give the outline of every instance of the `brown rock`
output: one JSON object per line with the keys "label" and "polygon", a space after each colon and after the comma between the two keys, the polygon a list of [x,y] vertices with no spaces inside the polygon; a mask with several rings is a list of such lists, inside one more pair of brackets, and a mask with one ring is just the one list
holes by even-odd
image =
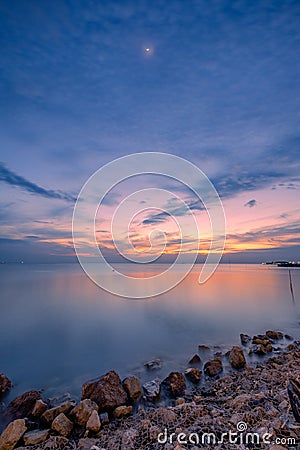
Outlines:
{"label": "brown rock", "polygon": [[23,418],[29,416],[37,400],[42,398],[39,392],[35,390],[30,390],[32,391],[28,391],[17,397],[10,403],[4,412],[4,421],[7,423],[12,420]]}
{"label": "brown rock", "polygon": [[89,399],[84,399],[69,412],[70,416],[74,422],[80,426],[85,426],[91,415],[94,410],[98,411],[98,406],[96,403]]}
{"label": "brown rock", "polygon": [[236,369],[240,369],[246,366],[246,360],[243,351],[238,346],[234,346],[230,352],[229,355],[229,359],[232,367]]}
{"label": "brown rock", "polygon": [[127,398],[127,394],[122,386],[120,378],[116,371],[111,371],[106,374],[102,376],[97,380],[86,383],[82,386],[82,399],[90,398],[92,400],[97,403],[99,407],[99,411],[110,411],[114,409],[119,406],[126,404]]}
{"label": "brown rock", "polygon": [[121,418],[132,414],[133,409],[132,406],[118,406],[113,412],[114,417],[117,418]]}
{"label": "brown rock", "polygon": [[166,389],[168,393],[171,397],[175,397],[179,396],[183,393],[186,388],[186,382],[183,374],[179,372],[171,372],[168,376],[163,382],[163,384]]}
{"label": "brown rock", "polygon": [[264,355],[268,353],[272,352],[273,348],[271,344],[270,343],[266,345],[257,345],[253,350],[253,352],[259,355]]}
{"label": "brown rock", "polygon": [[42,421],[47,424],[51,424],[56,417],[60,414],[62,413],[66,414],[75,406],[75,402],[69,401],[69,400],[56,407],[54,407],[44,412],[42,416],[41,417]]}
{"label": "brown rock", "polygon": [[201,364],[201,359],[199,355],[197,354],[196,354],[190,359],[189,363],[190,365],[194,365]]}
{"label": "brown rock", "polygon": [[97,410],[93,410],[86,424],[86,429],[92,432],[96,432],[95,433],[99,432],[100,428],[101,428],[101,424],[99,416]]}
{"label": "brown rock", "polygon": [[3,373],[1,373],[0,376],[0,398],[7,393],[11,389],[12,385],[12,383],[10,379]]}
{"label": "brown rock", "polygon": [[142,388],[139,379],[135,376],[130,376],[123,380],[123,386],[127,394],[130,401],[134,403],[135,402],[142,396]]}
{"label": "brown rock", "polygon": [[39,417],[45,412],[47,408],[47,404],[41,400],[40,399],[36,401],[31,413],[32,416],[35,417]]}
{"label": "brown rock", "polygon": [[276,340],[280,340],[283,339],[283,333],[278,331],[269,330],[266,332],[266,336],[270,339]]}
{"label": "brown rock", "polygon": [[68,419],[64,413],[60,413],[54,420],[52,423],[51,428],[62,436],[67,437],[69,436],[73,428],[73,423]]}
{"label": "brown rock", "polygon": [[186,377],[193,383],[196,384],[200,382],[202,376],[202,372],[200,369],[196,368],[188,368],[185,372]]}
{"label": "brown rock", "polygon": [[24,419],[17,419],[10,423],[5,429],[2,433],[0,437],[0,449],[3,450],[13,450],[18,442],[27,430]]}
{"label": "brown rock", "polygon": [[248,345],[246,344],[250,343],[251,339],[251,338],[252,337],[247,334],[241,333],[240,336],[241,343],[244,345]]}
{"label": "brown rock", "polygon": [[223,371],[223,366],[221,358],[218,357],[218,358],[213,359],[205,363],[204,368],[204,370],[205,374],[211,377],[213,377],[219,374]]}
{"label": "brown rock", "polygon": [[36,430],[25,433],[23,437],[24,443],[26,446],[30,446],[39,444],[47,440],[50,430],[48,429],[44,430]]}

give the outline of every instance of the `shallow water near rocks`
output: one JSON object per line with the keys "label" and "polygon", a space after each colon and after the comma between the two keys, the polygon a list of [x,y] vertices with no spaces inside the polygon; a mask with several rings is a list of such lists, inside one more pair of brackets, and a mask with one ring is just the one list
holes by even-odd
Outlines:
{"label": "shallow water near rocks", "polygon": [[[44,389],[44,396],[51,397],[68,392],[75,398],[79,397],[82,383],[111,369],[117,370],[122,377],[135,373],[144,381],[158,377],[163,378],[172,370],[184,370],[191,357],[198,352],[198,344],[210,345],[211,352],[200,352],[203,361],[218,351],[225,352],[231,345],[239,343],[240,331],[252,335],[270,329],[282,330],[295,338],[300,339],[300,269],[291,269],[294,295],[292,300],[287,269],[260,265],[220,265],[216,273],[203,285],[198,285],[198,276],[201,267],[196,265],[191,273],[176,287],[167,293],[146,300],[132,300],[120,298],[103,291],[86,276],[78,264],[26,265],[5,264],[0,266],[1,304],[0,329],[0,372],[4,372],[14,381],[14,387],[6,401],[28,389]],[[142,272],[137,265],[126,264],[118,266],[121,271],[141,276],[163,270],[161,265],[143,265]],[[161,358],[163,367],[157,371],[146,371],[144,363],[154,358]],[[184,269],[179,265],[176,270]]]}

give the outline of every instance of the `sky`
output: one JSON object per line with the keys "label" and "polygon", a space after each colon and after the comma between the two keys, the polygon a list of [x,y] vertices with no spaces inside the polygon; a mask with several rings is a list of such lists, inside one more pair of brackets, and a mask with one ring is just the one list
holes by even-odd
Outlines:
{"label": "sky", "polygon": [[[300,260],[300,57],[300,1],[192,0],[90,1],[52,0],[0,1],[0,149],[0,261],[62,262],[75,260],[72,236],[72,215],[75,202],[84,183],[98,169],[116,158],[138,152],[165,152],[185,158],[195,164],[209,177],[223,202],[227,226],[227,241],[223,260],[234,262],[259,262],[270,259]],[[170,190],[175,196],[164,202],[159,195],[154,209],[143,211],[130,223],[129,232],[134,248],[128,251],[122,221],[114,239],[125,252],[152,253],[149,235],[159,226],[160,231],[152,236],[161,247],[166,242],[165,257],[177,255],[179,234],[175,221],[186,216],[178,202],[183,199],[194,214],[201,231],[200,259],[209,248],[209,221],[203,206],[187,187],[158,176],[143,175],[119,184],[107,196],[97,215],[97,240],[107,258],[119,260],[111,234],[111,219],[120,202],[137,189],[153,187]],[[183,245],[184,253],[198,252],[199,237],[187,233]]]}

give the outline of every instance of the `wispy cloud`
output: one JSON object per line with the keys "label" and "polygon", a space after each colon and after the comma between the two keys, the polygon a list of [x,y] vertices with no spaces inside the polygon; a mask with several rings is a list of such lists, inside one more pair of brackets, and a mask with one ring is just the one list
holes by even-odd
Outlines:
{"label": "wispy cloud", "polygon": [[17,174],[11,170],[6,167],[3,163],[0,163],[0,181],[12,186],[18,187],[30,193],[42,196],[46,198],[57,199],[64,200],[72,203],[76,201],[76,197],[68,193],[58,190],[47,189],[40,186],[39,185],[28,180],[24,177]]}

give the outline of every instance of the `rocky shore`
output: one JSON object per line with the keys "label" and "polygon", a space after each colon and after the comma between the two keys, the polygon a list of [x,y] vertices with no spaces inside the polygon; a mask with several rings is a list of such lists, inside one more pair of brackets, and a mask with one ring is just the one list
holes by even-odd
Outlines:
{"label": "rocky shore", "polygon": [[[95,380],[89,381],[82,386],[81,401],[76,403],[70,399],[58,404],[42,398],[41,393],[35,390],[26,392],[5,406],[1,414],[2,433],[0,437],[0,450],[76,449],[85,450],[114,450],[157,449],[172,450],[205,448],[222,449],[269,449],[273,450],[300,449],[300,342],[280,332],[269,330],[264,334],[251,337],[245,334],[240,334],[240,343],[224,354],[217,352],[205,361],[202,355],[210,349],[200,344],[197,353],[189,360],[185,372],[171,372],[163,381],[157,376],[142,386],[138,377],[129,376],[122,381],[116,371],[111,371]],[[2,373],[0,379],[0,399],[5,401],[5,396],[12,388],[12,382]],[[148,370],[159,373],[161,361],[155,360],[145,363]],[[254,354],[260,359],[251,361]]]}

